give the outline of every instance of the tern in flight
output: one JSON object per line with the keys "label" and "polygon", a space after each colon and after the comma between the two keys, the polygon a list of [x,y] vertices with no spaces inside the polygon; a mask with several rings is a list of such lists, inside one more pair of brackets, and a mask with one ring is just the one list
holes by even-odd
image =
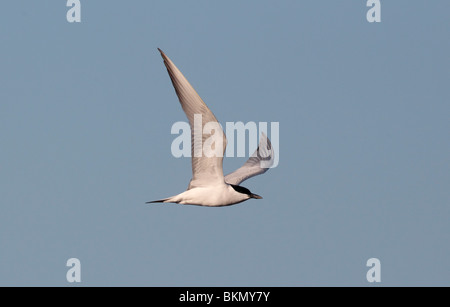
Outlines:
{"label": "tern in flight", "polygon": [[[267,136],[263,132],[258,147],[254,154],[247,160],[243,166],[224,177],[223,172],[223,155],[225,151],[227,141],[225,135],[216,118],[184,76],[167,56],[158,47],[181,105],[189,121],[191,129],[191,144],[192,178],[186,191],[174,196],[159,200],[147,202],[148,203],[173,203],[214,207],[234,205],[252,198],[261,199],[262,197],[251,192],[246,188],[239,185],[243,181],[257,175],[265,173],[273,163],[274,152]],[[211,135],[205,134],[202,129],[209,123],[214,124],[215,146],[220,153],[213,155],[203,154],[203,149]],[[194,131],[197,119],[201,118],[200,136],[196,135]]]}

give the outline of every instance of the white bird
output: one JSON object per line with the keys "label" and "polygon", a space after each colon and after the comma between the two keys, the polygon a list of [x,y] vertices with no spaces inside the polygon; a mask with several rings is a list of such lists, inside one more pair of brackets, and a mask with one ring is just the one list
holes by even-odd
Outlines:
{"label": "white bird", "polygon": [[[182,107],[189,121],[191,129],[191,144],[192,178],[186,191],[174,196],[159,200],[147,202],[148,203],[174,203],[215,207],[233,205],[252,198],[261,199],[262,197],[251,192],[246,188],[238,185],[243,181],[254,176],[265,173],[273,163],[273,150],[270,142],[263,132],[258,147],[254,154],[248,159],[242,167],[224,177],[222,164],[227,141],[225,135],[216,118],[184,76],[167,56],[158,47]],[[203,133],[203,127],[208,123],[216,123],[214,135],[221,137],[214,140],[221,140],[223,144],[214,144],[223,150],[217,155],[198,155],[198,150],[202,150],[207,140],[211,135]],[[202,134],[199,138],[194,135],[194,117],[201,114]]]}

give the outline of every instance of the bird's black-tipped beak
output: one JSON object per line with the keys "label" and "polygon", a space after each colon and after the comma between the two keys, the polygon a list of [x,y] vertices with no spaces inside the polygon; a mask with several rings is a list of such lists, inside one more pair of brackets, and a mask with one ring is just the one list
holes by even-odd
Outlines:
{"label": "bird's black-tipped beak", "polygon": [[262,199],[263,198],[259,195],[255,194],[251,193],[253,194],[250,194],[250,198],[258,199]]}

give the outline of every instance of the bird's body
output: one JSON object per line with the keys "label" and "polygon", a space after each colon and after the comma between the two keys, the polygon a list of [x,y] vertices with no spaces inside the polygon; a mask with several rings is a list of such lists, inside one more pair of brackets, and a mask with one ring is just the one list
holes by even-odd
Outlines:
{"label": "bird's body", "polygon": [[[195,205],[212,207],[227,206],[239,203],[252,198],[261,198],[260,196],[250,193],[248,194],[239,192],[231,185],[224,182],[221,184],[209,185],[202,187],[195,187],[175,196],[170,197],[156,202],[187,204],[195,204]],[[244,187],[239,187],[236,189],[243,188]]]}
{"label": "bird's body", "polygon": [[[263,134],[258,148],[242,167],[230,174],[224,177],[222,166],[227,140],[225,135],[216,118],[187,80],[173,63],[162,51],[159,49],[181,105],[190,123],[191,129],[192,178],[187,191],[177,195],[148,203],[175,203],[213,207],[228,206],[242,202],[251,198],[259,199],[263,197],[252,193],[246,188],[238,185],[243,181],[251,177],[264,173],[270,166],[273,161],[273,152],[269,139]],[[214,147],[217,151],[213,154],[205,154],[204,148],[206,143],[212,135],[203,133],[203,128],[208,124],[213,124],[214,134]],[[194,126],[196,117],[200,119],[201,114],[201,124],[200,131],[196,131]]]}

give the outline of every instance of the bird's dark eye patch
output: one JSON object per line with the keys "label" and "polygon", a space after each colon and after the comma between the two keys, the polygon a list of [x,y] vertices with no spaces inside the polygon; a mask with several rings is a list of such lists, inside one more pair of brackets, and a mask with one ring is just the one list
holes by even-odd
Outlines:
{"label": "bird's dark eye patch", "polygon": [[237,185],[235,185],[231,184],[232,188],[236,191],[240,193],[250,195],[251,193],[247,188]]}

